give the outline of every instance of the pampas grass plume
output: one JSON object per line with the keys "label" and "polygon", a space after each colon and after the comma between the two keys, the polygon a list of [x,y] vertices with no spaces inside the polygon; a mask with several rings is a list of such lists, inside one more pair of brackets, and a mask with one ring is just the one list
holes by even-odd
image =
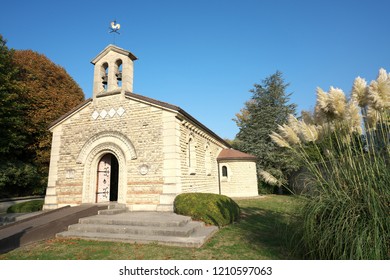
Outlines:
{"label": "pampas grass plume", "polygon": [[276,186],[281,186],[281,183],[272,175],[268,172],[264,170],[261,169],[259,172],[259,174],[265,182],[271,185]]}
{"label": "pampas grass plume", "polygon": [[340,118],[342,118],[345,112],[346,106],[346,98],[344,93],[341,89],[337,88],[331,87],[329,91],[329,97],[328,95],[329,105],[329,111],[333,114]]}
{"label": "pampas grass plume", "polygon": [[289,144],[282,136],[275,132],[272,132],[270,135],[271,140],[280,147],[290,148],[291,150],[291,146]]}
{"label": "pampas grass plume", "polygon": [[368,97],[367,99],[368,92],[367,83],[364,78],[358,77],[355,80],[353,85],[351,94],[352,98],[353,99],[357,101],[359,106],[362,107],[363,107],[367,106],[368,102]]}

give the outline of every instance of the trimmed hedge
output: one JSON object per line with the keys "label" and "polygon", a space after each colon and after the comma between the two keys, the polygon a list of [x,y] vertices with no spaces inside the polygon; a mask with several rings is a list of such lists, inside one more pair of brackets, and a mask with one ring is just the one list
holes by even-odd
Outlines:
{"label": "trimmed hedge", "polygon": [[44,200],[33,200],[25,202],[19,203],[18,203],[9,207],[7,210],[7,213],[28,213],[32,212],[41,211],[43,206]]}
{"label": "trimmed hedge", "polygon": [[189,216],[195,220],[200,220],[208,224],[220,227],[233,223],[239,219],[240,209],[236,202],[227,196],[208,193],[184,193],[176,196],[174,203],[174,212],[181,215]]}

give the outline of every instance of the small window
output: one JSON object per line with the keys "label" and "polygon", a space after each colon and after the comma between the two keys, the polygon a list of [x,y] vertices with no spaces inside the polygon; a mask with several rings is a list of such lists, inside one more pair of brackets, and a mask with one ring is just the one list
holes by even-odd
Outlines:
{"label": "small window", "polygon": [[226,166],[222,166],[222,177],[228,177],[228,171]]}
{"label": "small window", "polygon": [[212,170],[211,165],[212,167],[211,160],[211,153],[209,145],[206,145],[205,152],[205,168],[206,174],[207,176],[211,176],[211,168]]}

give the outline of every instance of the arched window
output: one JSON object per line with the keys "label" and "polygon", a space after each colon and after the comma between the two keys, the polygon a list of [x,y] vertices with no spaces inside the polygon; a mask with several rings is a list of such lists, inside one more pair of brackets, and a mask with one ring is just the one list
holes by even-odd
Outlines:
{"label": "arched window", "polygon": [[118,59],[120,60],[117,60],[115,64],[116,66],[115,77],[116,75],[117,85],[118,87],[122,87],[122,60]]}
{"label": "arched window", "polygon": [[196,149],[195,142],[193,138],[193,136],[190,136],[188,140],[187,154],[189,173],[192,175],[196,174]]}
{"label": "arched window", "polygon": [[222,177],[226,177],[227,179],[228,175],[228,171],[227,166],[222,166]]}

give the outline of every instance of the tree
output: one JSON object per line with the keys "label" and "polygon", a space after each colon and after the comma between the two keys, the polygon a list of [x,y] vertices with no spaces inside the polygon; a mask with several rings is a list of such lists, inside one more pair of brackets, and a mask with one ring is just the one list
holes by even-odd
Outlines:
{"label": "tree", "polygon": [[34,153],[34,160],[40,165],[48,165],[50,157],[51,137],[50,133],[48,129],[49,124],[79,104],[84,100],[84,93],[78,85],[61,66],[55,64],[44,55],[30,50],[16,50],[14,57],[15,64],[20,68],[19,80],[21,85],[26,89],[28,106],[27,115],[30,121],[28,129],[29,134],[32,140],[27,148]]}
{"label": "tree", "polygon": [[14,194],[24,194],[28,188],[38,182],[37,168],[29,161],[30,156],[24,148],[28,142],[27,124],[26,103],[26,94],[22,87],[17,80],[20,71],[14,61],[14,50],[10,50],[6,45],[6,41],[0,34],[0,136],[0,160],[0,197],[3,197]]}
{"label": "tree", "polygon": [[285,83],[281,72],[277,72],[263,80],[261,84],[255,84],[253,89],[250,90],[252,96],[250,100],[245,103],[245,107],[237,114],[234,120],[239,128],[239,131],[236,137],[236,141],[235,148],[240,150],[257,156],[257,162],[259,178],[259,182],[275,183],[279,186],[287,184],[287,179],[290,172],[297,168],[297,164],[289,153],[290,152],[280,148],[272,142],[270,136],[271,132],[277,129],[278,125],[287,122],[288,116],[295,113],[296,105],[292,103],[289,103],[291,94],[286,94],[286,88],[290,85]]}
{"label": "tree", "polygon": [[78,85],[61,66],[55,64],[44,55],[30,50],[16,50],[14,54],[14,61],[19,69],[19,73],[18,77],[19,83],[26,91],[26,103],[27,107],[26,114],[28,121],[28,125],[27,129],[29,141],[25,148],[32,155],[32,162],[37,166],[42,179],[43,186],[46,186],[47,175],[50,158],[51,140],[51,135],[48,129],[49,124],[79,104],[84,100],[84,93]]}
{"label": "tree", "polygon": [[55,64],[43,55],[30,50],[16,51],[7,47],[6,42],[0,34],[0,159],[0,197],[26,195],[37,193],[43,193],[46,186],[51,144],[51,136],[48,128],[49,124],[84,100],[84,94],[77,84],[62,67]]}
{"label": "tree", "polygon": [[18,70],[13,60],[14,52],[15,51],[7,49],[6,42],[0,33],[0,136],[0,158],[8,158],[20,153],[20,149],[24,146],[26,140],[24,127],[25,119],[25,107],[23,103],[24,95],[21,87],[17,81]]}

